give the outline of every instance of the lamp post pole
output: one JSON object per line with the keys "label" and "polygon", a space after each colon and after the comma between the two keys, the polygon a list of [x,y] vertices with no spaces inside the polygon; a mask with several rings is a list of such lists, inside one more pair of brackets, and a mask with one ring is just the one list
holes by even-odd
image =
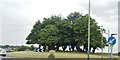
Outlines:
{"label": "lamp post pole", "polygon": [[[110,44],[108,42],[108,57],[110,57]],[[110,36],[110,30],[108,30],[108,39]]]}
{"label": "lamp post pole", "polygon": [[102,30],[102,41],[101,39],[102,46],[101,44],[102,48],[102,52],[101,50],[102,53],[101,58],[103,58],[103,28]]}
{"label": "lamp post pole", "polygon": [[[102,33],[101,42],[101,60],[103,57],[103,33],[104,29],[102,28],[101,29],[101,35]],[[101,27],[103,27],[104,26],[99,26]]]}
{"label": "lamp post pole", "polygon": [[89,59],[90,55],[89,57],[90,53],[90,0],[89,1],[89,8],[88,21],[88,60],[89,60]]}

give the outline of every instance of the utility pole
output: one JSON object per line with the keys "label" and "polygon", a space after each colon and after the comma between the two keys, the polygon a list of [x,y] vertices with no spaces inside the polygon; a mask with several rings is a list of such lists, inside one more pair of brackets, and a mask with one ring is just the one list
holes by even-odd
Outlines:
{"label": "utility pole", "polygon": [[88,19],[88,60],[89,60],[90,56],[90,0],[89,1],[89,8],[88,12],[89,10]]}
{"label": "utility pole", "polygon": [[102,31],[102,37],[101,41],[102,45],[101,44],[102,48],[102,52],[101,50],[102,56],[101,54],[101,59],[103,59],[103,28]]}
{"label": "utility pole", "polygon": [[[108,57],[110,57],[110,44],[108,42]],[[110,36],[110,30],[108,30],[108,39]]]}
{"label": "utility pole", "polygon": [[100,26],[101,28],[101,35],[102,33],[101,42],[101,60],[103,59],[103,33],[104,29],[102,27],[104,26]]}

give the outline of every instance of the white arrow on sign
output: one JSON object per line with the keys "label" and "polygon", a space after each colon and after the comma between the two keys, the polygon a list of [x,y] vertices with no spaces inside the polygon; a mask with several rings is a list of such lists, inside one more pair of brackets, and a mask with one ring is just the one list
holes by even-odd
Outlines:
{"label": "white arrow on sign", "polygon": [[114,41],[115,39],[114,38],[110,41]]}

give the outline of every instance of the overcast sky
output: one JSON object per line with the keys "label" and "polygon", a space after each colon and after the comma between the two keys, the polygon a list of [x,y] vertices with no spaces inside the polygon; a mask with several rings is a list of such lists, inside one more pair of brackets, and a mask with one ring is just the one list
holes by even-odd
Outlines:
{"label": "overcast sky", "polygon": [[[60,14],[64,17],[65,17],[70,13],[75,11],[79,12],[83,14],[87,14],[88,12],[88,1],[90,0],[0,0],[0,32],[0,44],[25,44],[25,39],[30,32],[33,26],[37,20],[40,20],[42,23],[42,19],[45,17],[49,17],[53,14],[57,15]],[[100,26],[102,26],[107,30],[109,29],[111,33],[118,33],[118,1],[120,0],[91,0],[91,16],[96,19],[96,20]],[[118,43],[114,46],[114,52],[117,52],[118,50]],[[105,34],[104,35],[107,39],[107,35]],[[114,37],[118,38],[117,36]],[[105,52],[107,50],[106,48]],[[118,39],[116,40],[118,41]]]}

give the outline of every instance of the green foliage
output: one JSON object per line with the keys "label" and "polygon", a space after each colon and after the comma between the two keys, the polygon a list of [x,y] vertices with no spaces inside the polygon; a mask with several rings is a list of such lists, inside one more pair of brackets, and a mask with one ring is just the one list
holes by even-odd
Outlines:
{"label": "green foliage", "polygon": [[3,45],[5,46],[2,46],[2,48],[9,48],[11,46],[7,45]]}
{"label": "green foliage", "polygon": [[72,22],[70,23],[74,23],[74,19],[75,20],[81,17],[82,15],[78,12],[73,12],[75,13],[70,13],[67,17],[67,21]]}
{"label": "green foliage", "polygon": [[56,44],[57,40],[59,40],[59,37],[57,35],[59,31],[57,27],[53,25],[47,25],[45,28],[41,29],[40,33],[41,32],[40,34],[39,32],[40,39],[38,39],[38,43],[40,44],[44,44],[44,43],[48,45],[51,44]]}
{"label": "green foliage", "polygon": [[28,41],[25,43],[29,44],[33,44],[37,43],[37,39],[39,39],[39,36],[38,36],[40,29],[41,31],[42,25],[41,27],[41,22],[38,20],[35,25],[34,24],[32,31],[31,29],[31,33],[27,36],[26,40]]}
{"label": "green foliage", "polygon": [[22,46],[17,47],[16,50],[17,51],[24,51],[30,48],[27,46],[22,45]]}
{"label": "green foliage", "polygon": [[35,47],[32,45],[28,48],[33,51]]}
{"label": "green foliage", "polygon": [[[87,50],[87,46],[88,30],[88,15],[83,15],[78,12],[73,12],[75,13],[70,13],[67,17],[67,19],[63,18],[61,17],[63,16],[57,15],[59,16],[52,15],[52,16],[48,18],[44,18],[42,23],[38,20],[31,31],[31,33],[27,36],[26,40],[28,41],[25,43],[30,44],[35,44],[35,43],[47,46],[50,46],[50,47],[52,46],[55,47],[56,45],[58,50],[60,46],[62,46],[64,50],[65,50],[68,45],[71,46],[71,47],[74,52],[74,47],[77,47],[78,50],[82,50],[80,48],[80,46],[84,46],[84,50],[88,51]],[[91,21],[90,19],[91,24],[90,25],[91,30],[90,34],[91,32],[90,38],[91,36],[90,43],[91,43],[90,47],[95,49],[100,48],[101,48],[101,44],[102,34],[100,26],[98,26],[98,24],[95,19],[91,18],[90,17]],[[105,37],[103,37],[103,46],[104,46],[108,45],[106,44],[107,42]],[[49,51],[49,47],[48,47],[48,48]]]}

